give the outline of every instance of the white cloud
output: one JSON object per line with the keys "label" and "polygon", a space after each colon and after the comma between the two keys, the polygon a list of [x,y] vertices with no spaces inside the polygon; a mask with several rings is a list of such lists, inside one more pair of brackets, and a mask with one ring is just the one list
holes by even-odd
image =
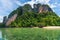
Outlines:
{"label": "white cloud", "polygon": [[26,4],[30,4],[33,8],[33,4],[41,3],[42,4],[47,4],[52,8],[58,7],[56,6],[57,2],[54,3],[56,4],[52,4],[48,3],[52,0],[33,0],[26,2],[22,4],[20,1],[16,0],[15,1],[15,3],[18,5],[22,6]]}
{"label": "white cloud", "polygon": [[35,1],[41,3],[45,4],[49,3],[50,0],[37,0]]}
{"label": "white cloud", "polygon": [[59,16],[60,18],[60,15]]}
{"label": "white cloud", "polygon": [[59,4],[56,0],[54,3],[50,3],[48,4],[51,8],[55,8],[60,7],[60,2]]}
{"label": "white cloud", "polygon": [[54,4],[47,4],[52,8],[58,7]]}
{"label": "white cloud", "polygon": [[33,0],[25,3],[23,4],[30,4],[33,8],[33,4],[37,3],[35,2],[37,1]]}
{"label": "white cloud", "polygon": [[14,1],[17,5],[21,6],[25,5],[20,2],[21,1],[16,0]]}
{"label": "white cloud", "polygon": [[20,1],[16,0],[15,1],[15,3],[18,5],[23,6],[25,4],[30,4],[33,8],[33,4],[41,3],[42,4],[48,4],[50,0],[33,0],[26,2],[22,4]]}
{"label": "white cloud", "polygon": [[0,19],[4,18],[2,17],[4,16],[0,16]]}

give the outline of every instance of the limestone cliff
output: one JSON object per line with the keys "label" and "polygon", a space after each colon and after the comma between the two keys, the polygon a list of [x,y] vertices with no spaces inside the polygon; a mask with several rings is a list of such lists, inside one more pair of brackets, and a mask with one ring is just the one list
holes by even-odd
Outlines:
{"label": "limestone cliff", "polygon": [[7,27],[10,23],[11,25],[11,21],[12,22],[16,19],[17,15],[18,14],[14,14],[11,18],[10,17],[6,23],[6,25]]}
{"label": "limestone cliff", "polygon": [[[25,13],[26,12],[30,12],[34,11],[35,13],[39,13],[51,11],[53,12],[51,8],[47,5],[38,4],[34,4],[34,8],[33,8],[28,4],[27,4],[23,6],[18,8],[11,13],[10,14],[8,17],[8,19],[4,20],[6,19],[4,19],[3,23],[4,21],[6,26],[10,25],[14,20],[15,22],[15,20],[18,16],[19,14],[19,16]],[[6,18],[6,17],[5,16],[5,18]]]}
{"label": "limestone cliff", "polygon": [[52,10],[48,5],[44,5],[43,3],[43,5],[39,4],[34,4],[34,8],[33,8],[35,12],[41,13],[44,12],[52,11]]}

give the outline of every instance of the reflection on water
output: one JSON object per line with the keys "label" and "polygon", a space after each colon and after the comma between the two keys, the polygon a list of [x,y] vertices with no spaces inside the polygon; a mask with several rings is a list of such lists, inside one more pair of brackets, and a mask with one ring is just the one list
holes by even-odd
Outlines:
{"label": "reflection on water", "polygon": [[0,40],[2,40],[2,32],[0,30]]}
{"label": "reflection on water", "polygon": [[6,35],[4,35],[4,40],[8,40],[6,38]]}
{"label": "reflection on water", "polygon": [[2,31],[0,31],[0,40],[7,40],[6,37],[6,36],[5,34],[3,38],[2,35]]}

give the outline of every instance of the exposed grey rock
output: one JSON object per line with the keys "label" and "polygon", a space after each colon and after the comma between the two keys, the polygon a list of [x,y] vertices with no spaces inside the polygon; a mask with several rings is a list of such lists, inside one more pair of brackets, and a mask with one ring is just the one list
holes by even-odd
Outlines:
{"label": "exposed grey rock", "polygon": [[3,19],[3,20],[4,25],[7,21],[7,16],[4,16]]}
{"label": "exposed grey rock", "polygon": [[15,20],[17,16],[17,14],[14,14],[12,17],[8,18],[7,23],[6,21],[6,26],[10,25],[14,20],[15,22]]}
{"label": "exposed grey rock", "polygon": [[52,11],[52,10],[48,5],[44,4],[40,5],[42,4],[34,4],[34,9],[33,7],[34,11],[35,12],[39,13],[43,12]]}

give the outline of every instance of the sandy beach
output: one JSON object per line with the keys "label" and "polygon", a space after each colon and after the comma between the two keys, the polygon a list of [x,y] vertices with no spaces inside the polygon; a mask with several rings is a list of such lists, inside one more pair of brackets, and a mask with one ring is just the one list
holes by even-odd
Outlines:
{"label": "sandy beach", "polygon": [[60,26],[46,26],[48,27],[44,27],[42,28],[49,29],[60,29]]}

